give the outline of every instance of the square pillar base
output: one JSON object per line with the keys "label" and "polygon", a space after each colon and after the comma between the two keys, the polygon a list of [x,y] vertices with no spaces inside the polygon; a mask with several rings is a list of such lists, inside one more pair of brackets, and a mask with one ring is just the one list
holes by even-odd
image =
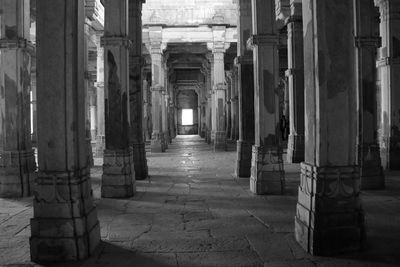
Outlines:
{"label": "square pillar base", "polygon": [[95,157],[103,157],[105,148],[105,136],[98,136],[97,135],[96,140]]}
{"label": "square pillar base", "polygon": [[212,140],[211,139],[211,132],[212,131],[208,130],[206,132],[206,142],[207,144],[211,144]]}
{"label": "square pillar base", "polygon": [[344,252],[363,249],[365,242],[365,235],[364,216],[359,195],[359,170],[358,166],[336,166],[318,167],[305,163],[301,163],[301,175],[295,221],[295,237],[297,241],[305,250],[313,255],[324,256],[332,255]]}
{"label": "square pillar base", "polygon": [[25,197],[29,196],[33,193],[34,181],[36,177],[36,165],[35,161],[34,150],[27,151],[0,151],[0,198],[12,198]]}
{"label": "square pillar base", "polygon": [[361,190],[374,190],[384,189],[385,185],[385,182],[383,170],[381,163],[380,152],[380,148],[378,144],[364,144],[359,146],[360,162],[361,184]]}
{"label": "square pillar base", "polygon": [[227,151],[227,143],[226,132],[224,131],[219,131],[215,132],[214,148],[214,151]]}
{"label": "square pillar base", "polygon": [[154,133],[152,134],[151,145],[151,152],[154,153],[158,153],[165,152],[165,148],[164,143],[165,145],[164,134],[162,133]]}
{"label": "square pillar base", "polygon": [[290,134],[288,139],[287,160],[288,163],[300,163],[304,161],[305,149],[304,136],[302,135],[294,135]]}
{"label": "square pillar base", "polygon": [[135,179],[138,180],[143,180],[147,178],[148,178],[148,169],[146,155],[145,146],[144,142],[139,144],[132,144],[133,154],[133,158],[135,173]]}
{"label": "square pillar base", "polygon": [[101,194],[103,198],[128,198],[133,196],[135,191],[135,175],[132,151],[131,148],[127,150],[105,150],[104,153],[103,176],[102,177]]}
{"label": "square pillar base", "polygon": [[247,178],[251,176],[251,170],[252,150],[252,145],[254,144],[244,141],[239,141],[241,140],[237,141],[237,152],[236,171],[236,175],[238,178],[243,177],[243,178]]}
{"label": "square pillar base", "polygon": [[86,138],[87,153],[87,157],[88,165],[91,167],[95,166],[94,165],[94,160],[92,147],[91,138]]}
{"label": "square pillar base", "polygon": [[275,194],[277,195],[284,194],[285,182],[285,175],[281,155],[275,151],[269,151],[266,153],[263,147],[253,146],[252,153],[251,171],[250,184],[250,191],[255,194],[259,195],[270,194]]}
{"label": "square pillar base", "polygon": [[169,137],[168,133],[164,132],[166,133],[163,133],[163,137],[162,142],[163,140],[162,144],[164,148],[164,152],[165,151],[168,149]]}
{"label": "square pillar base", "polygon": [[71,261],[82,260],[88,258],[96,248],[100,241],[100,229],[96,209],[93,203],[92,193],[88,167],[83,169],[69,172],[46,172],[38,173],[37,184],[35,191],[33,203],[34,207],[34,218],[31,219],[31,232],[30,243],[31,257],[32,261],[40,263],[45,262]]}
{"label": "square pillar base", "polygon": [[210,134],[210,144],[214,145],[215,139],[215,134],[216,136],[215,131],[211,131]]}

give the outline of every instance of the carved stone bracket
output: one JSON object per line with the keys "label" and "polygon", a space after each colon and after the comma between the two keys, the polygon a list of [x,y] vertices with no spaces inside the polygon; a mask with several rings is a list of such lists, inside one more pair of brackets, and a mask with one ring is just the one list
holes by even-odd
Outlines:
{"label": "carved stone bracket", "polygon": [[364,47],[377,47],[375,48],[381,47],[381,42],[382,44],[381,37],[373,36],[356,36],[355,39],[355,46],[359,48]]}
{"label": "carved stone bracket", "polygon": [[34,45],[29,41],[27,39],[19,38],[17,39],[0,39],[0,49],[7,49],[11,50],[20,49],[25,49],[29,51],[27,52],[33,52],[35,49]]}
{"label": "carved stone bracket", "polygon": [[247,47],[251,49],[252,49],[256,46],[275,46],[279,45],[279,36],[276,34],[258,34],[256,35],[252,35],[247,41]]}
{"label": "carved stone bracket", "polygon": [[132,44],[131,40],[126,36],[103,36],[101,39],[101,44],[102,46],[111,47],[117,46],[120,47],[125,47],[129,49],[131,48]]}
{"label": "carved stone bracket", "polygon": [[241,65],[252,65],[253,63],[253,57],[247,56],[237,56],[236,58],[235,56],[234,63],[236,66]]}
{"label": "carved stone bracket", "polygon": [[377,61],[376,65],[378,68],[381,67],[393,65],[400,65],[400,58],[386,57],[385,58],[381,58]]}

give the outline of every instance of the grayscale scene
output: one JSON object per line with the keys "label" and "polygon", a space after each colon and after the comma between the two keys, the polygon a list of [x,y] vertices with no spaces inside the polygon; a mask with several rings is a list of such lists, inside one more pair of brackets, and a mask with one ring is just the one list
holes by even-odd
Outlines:
{"label": "grayscale scene", "polygon": [[313,266],[400,266],[400,0],[0,0],[0,266],[125,267],[156,267]]}

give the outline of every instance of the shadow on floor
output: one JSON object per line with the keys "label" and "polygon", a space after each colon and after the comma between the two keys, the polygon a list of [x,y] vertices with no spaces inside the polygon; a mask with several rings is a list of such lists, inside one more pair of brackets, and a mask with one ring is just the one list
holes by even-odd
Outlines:
{"label": "shadow on floor", "polygon": [[[93,255],[88,259],[84,261],[74,262],[70,262],[55,264],[45,265],[43,266],[56,267],[74,267],[97,266],[123,267],[128,266],[146,266],[163,267],[170,266],[169,264],[165,264],[166,260],[163,258],[169,257],[171,261],[175,262],[175,255],[162,255],[162,253],[155,255],[152,253],[142,253],[129,248],[129,244],[121,244],[121,246],[106,242],[102,241],[98,247]],[[127,245],[127,247],[123,247]]]}

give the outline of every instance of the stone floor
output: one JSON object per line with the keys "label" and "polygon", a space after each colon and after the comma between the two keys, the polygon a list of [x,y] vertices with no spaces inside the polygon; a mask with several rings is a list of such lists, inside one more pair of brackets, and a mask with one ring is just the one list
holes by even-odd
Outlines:
{"label": "stone floor", "polygon": [[[84,262],[59,264],[55,266],[255,266],[400,266],[400,173],[387,173],[387,190],[363,192],[362,196],[366,214],[369,247],[363,252],[346,254],[333,258],[309,256],[297,245],[293,237],[294,222],[299,166],[295,165],[286,165],[287,193],[283,196],[253,196],[248,189],[248,179],[234,179],[235,153],[233,151],[212,153],[210,148],[200,137],[190,136],[181,136],[174,140],[165,154],[147,154],[151,178],[147,180],[137,182],[137,195],[129,199],[100,199],[100,187],[101,167],[96,167],[92,170],[94,194],[96,199],[101,227],[102,243],[93,257]],[[32,266],[29,257],[29,220],[32,216],[31,198],[24,199],[0,199],[0,266]]]}

